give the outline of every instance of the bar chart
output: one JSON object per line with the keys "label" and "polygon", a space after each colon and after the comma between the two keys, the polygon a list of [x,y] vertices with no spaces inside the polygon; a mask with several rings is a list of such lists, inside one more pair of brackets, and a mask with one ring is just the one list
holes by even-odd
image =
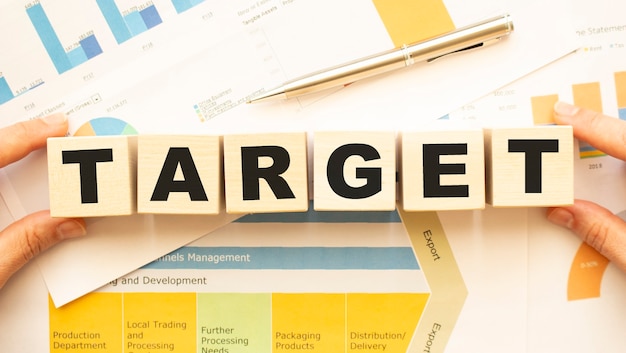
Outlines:
{"label": "bar chart", "polygon": [[[601,88],[599,82],[591,82],[589,83],[584,83],[572,85],[573,100],[574,104],[584,108],[593,110],[599,112],[603,112]],[[606,154],[598,150],[587,143],[581,141],[579,144],[579,148],[580,158],[589,158],[605,156]]]}
{"label": "bar chart", "polygon": [[181,13],[190,9],[201,3],[202,3],[206,0],[172,0],[172,4],[173,4],[175,8],[177,13]]}
{"label": "bar chart", "polygon": [[63,45],[44,9],[40,2],[36,1],[26,5],[26,11],[30,20],[55,67],[58,73],[61,74],[89,60],[103,52],[93,31],[88,31],[80,35],[77,40],[70,45]]}
{"label": "bar chart", "polygon": [[0,104],[2,104],[14,98],[15,97],[5,77],[1,75],[0,76]]}
{"label": "bar chart", "polygon": [[553,108],[555,103],[559,100],[559,96],[556,94],[548,94],[550,95],[537,96],[531,97],[531,104],[534,124],[554,124],[553,112]]}
{"label": "bar chart", "polygon": [[[604,112],[602,96],[603,94],[603,88],[601,82],[596,81],[571,84],[571,91],[573,103],[580,107],[603,113],[608,113]],[[530,98],[532,110],[533,120],[535,124],[554,124],[553,109],[554,105],[559,99],[559,94],[546,94],[548,95],[534,96]],[[621,71],[613,74],[618,116],[621,120],[626,120],[626,71]],[[589,158],[605,156],[606,154],[580,140],[579,147],[579,154],[580,158]],[[603,87],[608,90],[609,87]]]}
{"label": "bar chart", "polygon": [[44,84],[44,81],[40,79],[33,82],[28,86],[23,86],[17,89],[12,89],[7,80],[5,76],[0,72],[0,105],[9,101],[18,96],[27,92]]}
{"label": "bar chart", "polygon": [[114,0],[97,0],[98,6],[104,17],[118,44],[120,44],[162,23],[161,17],[155,6],[151,1],[120,11]]}
{"label": "bar chart", "polygon": [[617,72],[614,74],[615,82],[615,86],[617,95],[618,115],[621,120],[626,120],[626,71],[621,72]]}

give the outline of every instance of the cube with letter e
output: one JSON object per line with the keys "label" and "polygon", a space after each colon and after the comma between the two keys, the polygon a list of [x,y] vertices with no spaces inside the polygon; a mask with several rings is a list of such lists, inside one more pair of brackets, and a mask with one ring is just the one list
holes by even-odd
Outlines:
{"label": "cube with letter e", "polygon": [[484,156],[483,133],[481,129],[465,129],[453,130],[441,127],[436,129],[403,133],[401,140],[401,198],[403,208],[408,211],[443,210],[464,209],[481,209],[485,207]]}

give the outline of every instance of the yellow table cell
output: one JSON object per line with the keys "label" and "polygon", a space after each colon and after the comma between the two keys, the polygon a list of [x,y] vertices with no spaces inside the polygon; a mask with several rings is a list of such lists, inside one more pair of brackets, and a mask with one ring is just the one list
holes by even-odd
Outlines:
{"label": "yellow table cell", "polygon": [[377,352],[405,353],[411,340],[429,297],[429,293],[374,293],[370,294],[350,293],[347,297],[347,352],[358,352],[362,353]]}
{"label": "yellow table cell", "polygon": [[118,293],[91,293],[57,309],[49,297],[50,343],[50,353],[71,352],[122,352],[122,295]]}
{"label": "yellow table cell", "polygon": [[332,352],[345,352],[345,294],[311,294],[307,293],[289,294],[272,294],[272,353],[300,351],[325,353]]}
{"label": "yellow table cell", "polygon": [[196,352],[196,293],[125,293],[124,298],[124,320],[123,318],[125,352]]}
{"label": "yellow table cell", "polygon": [[198,352],[210,352],[213,348],[214,352],[245,353],[271,353],[271,294],[267,293],[198,293]]}

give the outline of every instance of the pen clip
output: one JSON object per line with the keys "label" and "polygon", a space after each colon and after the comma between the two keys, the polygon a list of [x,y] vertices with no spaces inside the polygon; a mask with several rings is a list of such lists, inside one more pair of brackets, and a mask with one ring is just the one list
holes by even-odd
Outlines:
{"label": "pen clip", "polygon": [[440,55],[426,60],[427,63],[430,63],[438,59],[449,56],[454,54],[463,53],[472,50],[489,46],[496,43],[500,41],[501,37],[491,39],[480,43],[474,44],[464,48]]}

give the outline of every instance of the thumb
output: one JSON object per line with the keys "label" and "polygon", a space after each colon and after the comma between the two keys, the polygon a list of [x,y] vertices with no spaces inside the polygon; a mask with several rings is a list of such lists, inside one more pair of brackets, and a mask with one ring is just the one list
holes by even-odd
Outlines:
{"label": "thumb", "polygon": [[9,278],[32,258],[44,250],[64,239],[85,235],[86,233],[85,222],[81,219],[51,218],[48,211],[41,211],[25,217],[8,226],[8,227],[0,232],[0,275],[0,288],[2,288]]}
{"label": "thumb", "polygon": [[611,261],[623,271],[626,272],[626,222],[605,208],[592,202],[580,200],[576,200],[573,206],[552,208],[548,210],[548,219],[555,224],[565,227],[571,230],[585,242]]}
{"label": "thumb", "polygon": [[554,117],[557,124],[566,124],[572,126],[575,137],[612,156],[626,161],[626,148],[623,147],[626,140],[626,123],[622,120],[605,115],[601,113],[578,107],[562,102],[557,102],[554,108],[555,112]]}

